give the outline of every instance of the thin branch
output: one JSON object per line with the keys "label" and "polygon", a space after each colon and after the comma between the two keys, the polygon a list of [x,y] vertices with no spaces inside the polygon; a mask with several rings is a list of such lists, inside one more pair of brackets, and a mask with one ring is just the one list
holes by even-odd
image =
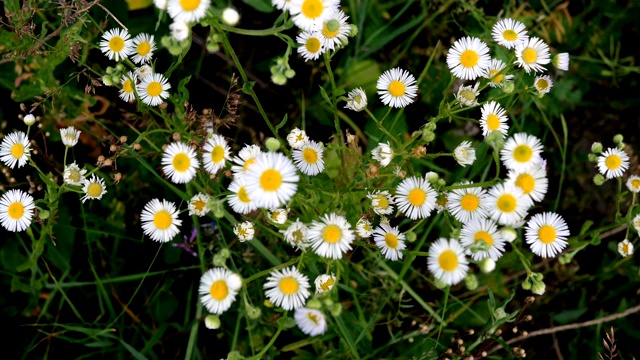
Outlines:
{"label": "thin branch", "polygon": [[[521,336],[511,339],[505,343],[509,345],[520,341],[529,338],[541,335],[553,334],[557,332],[563,331],[596,325],[625,317],[640,311],[640,304],[639,304],[622,312],[580,323],[577,323],[559,326],[546,329],[543,329],[528,333],[526,336]],[[488,352],[490,354],[502,348],[502,345],[497,345]]]}

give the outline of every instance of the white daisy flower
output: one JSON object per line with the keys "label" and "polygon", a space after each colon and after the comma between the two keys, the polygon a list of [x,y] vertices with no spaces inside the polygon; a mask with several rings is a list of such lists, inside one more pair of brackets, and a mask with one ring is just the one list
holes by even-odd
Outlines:
{"label": "white daisy flower", "polygon": [[308,241],[308,227],[297,219],[296,221],[290,224],[286,230],[281,230],[278,232],[282,233],[285,241],[297,249],[305,250],[309,246]]}
{"label": "white daisy flower", "polygon": [[239,277],[229,270],[219,267],[210,269],[203,274],[200,280],[199,291],[201,303],[211,314],[221,314],[230,308],[235,299],[239,289],[238,285],[233,279]]}
{"label": "white daisy flower", "polygon": [[537,76],[534,81],[534,86],[538,91],[540,94],[544,94],[549,93],[551,89],[553,86],[553,82],[550,76],[548,75],[543,75],[541,76]]}
{"label": "white daisy flower", "polygon": [[233,229],[234,234],[239,237],[238,238],[240,242],[242,242],[249,241],[253,239],[255,232],[254,224],[248,221],[245,221],[241,223],[236,225]]}
{"label": "white daisy flower", "polygon": [[176,21],[189,22],[197,22],[204,17],[210,4],[210,0],[169,0],[167,7],[167,11],[171,18]]}
{"label": "white daisy flower", "polygon": [[532,205],[531,199],[523,193],[521,189],[513,185],[499,184],[489,190],[488,197],[488,210],[491,218],[501,225],[513,225],[525,218],[528,210]]}
{"label": "white daisy flower", "polygon": [[291,0],[271,0],[273,6],[275,6],[278,10],[282,10],[283,12],[288,11],[289,11]]}
{"label": "white daisy flower", "polygon": [[212,134],[207,140],[203,148],[203,156],[202,154],[203,165],[206,171],[213,175],[214,175],[219,171],[224,168],[227,160],[230,160],[230,149],[227,142],[224,137],[218,134]]}
{"label": "white daisy flower", "polygon": [[544,72],[545,68],[541,65],[545,65],[550,62],[549,55],[549,47],[543,40],[536,37],[532,37],[517,45],[515,49],[517,59],[515,62],[518,66],[523,67],[527,73],[532,71],[537,72]]}
{"label": "white daisy flower", "polygon": [[228,189],[233,194],[227,196],[227,200],[235,213],[242,214],[247,214],[257,209],[256,204],[250,199],[246,188],[244,179],[240,178],[236,178],[235,180],[231,182]]}
{"label": "white daisy flower", "polygon": [[302,30],[306,31],[310,31],[322,25],[323,22],[331,17],[338,9],[340,4],[339,0],[290,0],[289,11],[293,17],[293,21],[296,26]]}
{"label": "white daisy flower", "polygon": [[568,71],[570,59],[568,53],[560,53],[556,55],[555,55],[553,59],[552,58],[552,63],[556,68],[564,71]]}
{"label": "white daisy flower", "polygon": [[490,65],[490,60],[489,49],[485,43],[478,38],[472,37],[465,37],[456,41],[448,52],[446,61],[449,68],[455,77],[466,80],[474,80],[483,74],[484,70]]}
{"label": "white daisy flower", "polygon": [[501,20],[493,26],[492,33],[493,39],[501,45],[509,49],[515,48],[518,45],[525,42],[528,38],[526,28],[524,24],[518,21],[509,18]]}
{"label": "white daisy flower", "polygon": [[142,102],[151,106],[157,106],[161,104],[163,100],[169,97],[169,93],[168,91],[171,87],[166,78],[161,74],[155,73],[145,78],[141,78],[141,82],[136,86],[136,90]]}
{"label": "white daisy flower", "polygon": [[305,143],[309,141],[309,138],[304,130],[298,129],[296,126],[287,136],[287,140],[290,146],[294,149],[301,149]]}
{"label": "white daisy flower", "polygon": [[243,176],[248,168],[251,164],[255,163],[257,156],[261,154],[260,146],[256,145],[245,145],[238,153],[238,155],[234,157],[232,161],[234,164],[231,168],[234,178],[238,178]]}
{"label": "white daisy flower", "polygon": [[640,234],[640,214],[637,214],[632,220],[632,224],[637,232]]}
{"label": "white daisy flower", "polygon": [[532,217],[527,224],[526,228],[525,237],[526,242],[530,245],[532,252],[544,258],[550,257],[554,257],[566,247],[567,243],[566,239],[570,235],[568,227],[566,223],[562,217],[555,213],[550,212],[546,212],[541,214],[537,214]]}
{"label": "white daisy flower", "polygon": [[364,238],[368,238],[373,234],[373,230],[372,225],[370,221],[363,217],[361,217],[358,221],[356,225],[356,232],[359,237]]}
{"label": "white daisy flower", "polygon": [[518,171],[524,171],[529,169],[541,161],[541,154],[543,147],[539,139],[535,136],[524,133],[516,133],[507,140],[502,150],[500,151],[501,159],[506,168]]}
{"label": "white daisy flower", "polygon": [[619,242],[617,247],[618,249],[619,254],[623,257],[625,257],[633,255],[634,251],[634,247],[632,243],[627,239],[622,240],[624,241]]}
{"label": "white daisy flower", "polygon": [[320,31],[320,35],[327,49],[333,50],[337,47],[341,47],[344,42],[348,41],[348,37],[352,28],[350,26],[347,22],[348,17],[341,9],[335,12],[328,18],[322,22],[322,27]]}
{"label": "white daisy flower", "polygon": [[304,31],[296,37],[296,42],[301,45],[297,49],[298,54],[300,54],[305,60],[305,62],[311,60],[317,60],[326,50],[323,40],[319,31],[307,32],[309,31]]}
{"label": "white daisy flower", "polygon": [[129,77],[133,80],[135,84],[138,80],[142,80],[150,77],[153,73],[153,68],[150,66],[145,64],[136,68],[132,76]]}
{"label": "white daisy flower", "polygon": [[637,193],[640,192],[640,176],[635,175],[631,175],[626,182],[626,185],[629,191],[633,193]]}
{"label": "white daisy flower", "polygon": [[266,283],[264,284],[265,294],[269,301],[276,306],[281,307],[285,310],[291,310],[303,307],[307,299],[310,295],[309,288],[310,286],[308,277],[304,275],[295,267],[290,267],[280,270],[274,270],[269,276]]}
{"label": "white daisy flower", "polygon": [[74,128],[74,126],[69,126],[68,128],[64,128],[60,129],[60,134],[63,144],[67,147],[71,147],[75,146],[78,142],[81,131]]}
{"label": "white daisy flower", "polygon": [[509,170],[507,183],[514,185],[522,190],[524,194],[530,197],[534,201],[542,201],[548,189],[548,182],[546,170],[545,170],[539,165],[535,165],[528,170],[520,171]]}
{"label": "white daisy flower", "polygon": [[[447,209],[455,219],[464,224],[465,224],[478,218],[483,218],[489,215],[488,214],[489,200],[487,196],[487,192],[479,186],[469,187],[455,189],[448,193],[446,205]],[[459,185],[472,185],[474,182],[463,182]]]}
{"label": "white daisy flower", "polygon": [[471,142],[468,141],[464,141],[458,145],[454,150],[453,155],[454,159],[458,162],[458,164],[464,167],[467,165],[472,165],[476,158],[475,148],[471,147]]}
{"label": "white daisy flower", "polygon": [[334,273],[330,274],[323,274],[318,276],[314,281],[316,289],[316,293],[324,293],[329,292],[333,288],[337,281]]}
{"label": "white daisy flower", "polygon": [[371,150],[371,154],[373,159],[379,161],[381,166],[384,167],[388,165],[391,161],[394,155],[394,153],[390,146],[388,141],[385,143],[379,143],[375,148]]}
{"label": "white daisy flower", "polygon": [[351,244],[355,237],[354,232],[350,229],[350,225],[345,217],[333,213],[326,214],[317,221],[313,220],[308,232],[309,242],[314,252],[320,256],[332,259],[341,259],[344,253],[352,249]]}
{"label": "white daisy flower", "polygon": [[133,102],[135,99],[136,77],[134,73],[128,71],[128,74],[122,75],[120,85],[121,83],[121,88],[119,91],[119,97],[124,101],[129,102]]}
{"label": "white daisy flower", "polygon": [[383,191],[377,190],[373,193],[369,193],[366,197],[372,200],[371,207],[376,214],[381,215],[388,215],[393,212],[393,208],[394,200],[390,193],[386,190]]}
{"label": "white daisy flower", "polygon": [[400,211],[408,217],[413,220],[425,218],[429,216],[431,212],[435,207],[437,194],[428,181],[423,178],[413,177],[408,177],[401,182],[396,188],[395,203]]}
{"label": "white daisy flower", "polygon": [[168,0],[153,0],[154,5],[160,10],[165,11],[166,11],[168,4]]}
{"label": "white daisy flower", "polygon": [[290,200],[297,191],[297,184],[299,177],[296,172],[296,169],[290,159],[280,153],[270,152],[261,154],[256,158],[256,162],[248,168],[244,177],[247,193],[257,206],[263,208],[276,208]]}
{"label": "white daisy flower", "polygon": [[321,335],[325,333],[327,329],[327,325],[324,314],[318,310],[307,308],[297,308],[294,313],[294,318],[298,327],[299,327],[302,332],[308,335],[313,336]]}
{"label": "white daisy flower", "polygon": [[168,25],[171,31],[171,35],[178,41],[182,41],[186,40],[189,36],[190,32],[190,27],[188,23],[184,21],[178,20],[174,20],[173,24]]}
{"label": "white daisy flower", "polygon": [[204,216],[211,210],[208,205],[208,204],[211,199],[209,195],[201,193],[198,193],[192,197],[189,201],[188,208],[189,212],[189,216],[196,215],[200,217]]}
{"label": "white daisy flower", "polygon": [[30,155],[31,150],[29,140],[24,132],[20,131],[9,133],[4,137],[0,146],[0,159],[4,164],[10,168],[20,168],[26,164]]}
{"label": "white daisy flower", "polygon": [[502,61],[497,59],[491,59],[489,66],[485,69],[482,75],[484,78],[489,79],[488,85],[492,87],[502,87],[507,82],[511,81],[514,76],[512,75],[508,75],[501,71],[506,68],[506,64]]}
{"label": "white daisy flower", "polygon": [[140,218],[144,233],[154,241],[165,243],[171,241],[179,232],[179,226],[181,226],[181,220],[178,219],[178,212],[174,203],[164,200],[153,199],[145,205]]}
{"label": "white daisy flower", "polygon": [[401,108],[411,104],[416,96],[418,89],[416,82],[415,77],[407,71],[399,68],[395,68],[393,69],[387,70],[378,78],[376,86],[378,93],[383,104],[395,108]]}
{"label": "white daisy flower", "polygon": [[269,218],[273,223],[281,225],[285,223],[287,221],[289,210],[285,208],[282,208],[278,209],[273,209],[269,211]]}
{"label": "white daisy flower", "polygon": [[374,230],[374,240],[376,245],[381,249],[382,255],[384,255],[386,259],[394,261],[402,259],[403,255],[401,251],[406,248],[405,241],[405,235],[399,232],[398,227],[392,227],[388,224],[381,224]]}
{"label": "white daisy flower", "polygon": [[134,46],[129,34],[126,30],[115,28],[103,33],[100,45],[101,50],[109,59],[119,61],[127,58],[130,54],[134,52]]}
{"label": "white daisy flower", "polygon": [[344,108],[359,112],[363,110],[367,107],[367,97],[365,92],[362,88],[358,87],[349,92],[347,96],[347,102]]}
{"label": "white daisy flower", "polygon": [[[489,257],[494,261],[499,259],[503,254],[504,250],[505,242],[496,225],[492,220],[483,218],[475,218],[475,219],[463,225],[460,234],[461,244],[467,248],[467,254],[471,256],[474,260],[479,261]],[[483,245],[478,246],[480,241],[484,241]]]}
{"label": "white daisy flower", "polygon": [[491,101],[484,104],[481,109],[482,116],[480,120],[480,124],[485,138],[494,131],[500,132],[503,136],[507,134],[509,127],[506,123],[508,120],[505,109],[500,104],[495,101]]}
{"label": "white daisy flower", "polygon": [[599,172],[603,175],[608,179],[616,178],[622,176],[629,166],[629,156],[622,150],[615,148],[609,148],[598,157],[598,164],[597,164]]}
{"label": "white daisy flower", "polygon": [[462,281],[465,277],[468,271],[468,262],[464,254],[464,249],[456,239],[450,239],[440,238],[430,246],[428,251],[429,255],[427,261],[430,272],[433,273],[435,278],[440,280],[448,285],[455,285]]}
{"label": "white daisy flower", "polygon": [[297,168],[303,173],[307,175],[314,176],[318,174],[324,170],[323,149],[322,143],[320,143],[310,140],[303,144],[301,148],[293,150],[292,156]]}
{"label": "white daisy flower", "polygon": [[456,100],[460,105],[461,107],[464,106],[470,107],[473,106],[478,105],[477,97],[478,97],[480,93],[479,88],[479,82],[476,82],[472,87],[471,85],[465,86],[460,86],[455,96]]}
{"label": "white daisy flower", "polygon": [[199,167],[199,163],[196,157],[196,152],[191,147],[184,143],[178,142],[173,142],[165,148],[161,162],[164,174],[170,178],[173,183],[186,183],[192,180],[196,175],[196,171]]}
{"label": "white daisy flower", "polygon": [[88,199],[94,200],[95,199],[100,200],[106,192],[106,187],[102,178],[98,177],[93,173],[90,179],[84,179],[83,184],[83,188],[82,190],[85,194],[81,199],[83,203]]}
{"label": "white daisy flower", "polygon": [[154,51],[156,50],[155,45],[154,36],[146,33],[142,33],[133,38],[133,45],[135,50],[133,53],[134,55],[132,59],[136,64],[142,64],[150,62]]}
{"label": "white daisy flower", "polygon": [[73,185],[83,185],[85,177],[84,176],[88,170],[84,169],[80,169],[78,165],[74,162],[66,166],[63,175],[63,181],[68,184]]}
{"label": "white daisy flower", "polygon": [[34,213],[35,206],[33,197],[24,191],[13,189],[4,193],[0,199],[0,224],[7,230],[13,232],[22,232],[30,226]]}

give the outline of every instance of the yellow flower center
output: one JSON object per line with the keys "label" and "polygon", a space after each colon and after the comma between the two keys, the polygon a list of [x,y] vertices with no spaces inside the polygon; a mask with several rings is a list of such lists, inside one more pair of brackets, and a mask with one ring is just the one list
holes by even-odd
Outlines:
{"label": "yellow flower center", "polygon": [[203,210],[206,204],[205,202],[200,199],[198,199],[193,202],[192,203],[196,210],[201,211]]}
{"label": "yellow flower center", "polygon": [[320,51],[321,45],[321,41],[317,38],[313,37],[308,39],[305,46],[309,52],[314,54]]}
{"label": "yellow flower center", "polygon": [[510,213],[516,210],[517,201],[516,199],[513,195],[509,194],[504,194],[498,198],[497,202],[497,206],[500,211],[506,213]]}
{"label": "yellow flower center", "polygon": [[425,191],[420,188],[416,188],[416,189],[411,190],[408,195],[408,201],[414,206],[418,206],[422,205],[425,201],[427,197]]}
{"label": "yellow flower center", "polygon": [[210,293],[211,297],[218,301],[220,301],[224,300],[227,296],[229,292],[227,284],[225,280],[218,280],[214,282],[213,282],[210,288]]}
{"label": "yellow flower center", "polygon": [[314,324],[318,325],[318,319],[317,315],[316,315],[310,311],[308,311],[307,314],[308,319],[312,321]]}
{"label": "yellow flower center", "polygon": [[302,154],[305,161],[306,162],[310,164],[314,164],[316,163],[318,159],[318,155],[316,151],[314,149],[310,148],[305,148]]}
{"label": "yellow flower center", "polygon": [[211,154],[211,158],[212,162],[217,164],[224,160],[225,151],[224,147],[220,145],[216,145],[212,150]]}
{"label": "yellow flower center", "polygon": [[494,70],[491,70],[489,75],[492,80],[491,81],[496,84],[501,83],[504,77],[502,74],[495,76],[501,71],[497,69],[492,69]]}
{"label": "yellow flower center", "polygon": [[151,49],[151,45],[147,42],[146,41],[138,44],[137,49],[137,51],[138,55],[143,56],[143,57],[149,54],[149,53]]}
{"label": "yellow flower center", "polygon": [[283,181],[282,176],[280,172],[274,169],[268,169],[264,171],[260,177],[260,184],[263,190],[271,192],[271,191],[275,191],[280,188]]}
{"label": "yellow flower center", "polygon": [[70,169],[69,172],[69,177],[68,175],[69,180],[70,180],[75,183],[79,182],[81,178],[80,172],[79,171],[74,169]]}
{"label": "yellow flower center", "polygon": [[460,203],[460,205],[463,210],[468,211],[474,211],[478,208],[479,204],[479,199],[476,195],[472,194],[466,194],[461,198]]}
{"label": "yellow flower center", "polygon": [[118,36],[113,36],[109,41],[108,46],[110,50],[117,53],[123,50],[123,49],[125,45],[124,39]]}
{"label": "yellow flower center", "polygon": [[179,153],[174,156],[172,164],[176,172],[185,172],[190,167],[191,163],[191,161],[188,155],[184,153]]}
{"label": "yellow flower center", "polygon": [[87,190],[87,194],[89,197],[96,198],[100,196],[102,194],[103,190],[102,185],[97,182],[93,182],[88,185]]}
{"label": "yellow flower center", "polygon": [[128,79],[124,81],[122,85],[123,87],[123,91],[126,93],[131,93],[134,91],[133,88],[131,80]]}
{"label": "yellow flower center", "polygon": [[183,10],[188,11],[192,11],[196,9],[200,4],[201,0],[180,0],[179,3]]}
{"label": "yellow flower center", "polygon": [[526,64],[532,64],[536,62],[538,56],[536,50],[532,48],[526,48],[522,51],[521,56],[523,60]]}
{"label": "yellow flower center", "polygon": [[398,237],[395,235],[391,233],[387,233],[385,236],[384,241],[385,239],[385,243],[389,248],[394,249],[398,246]]}
{"label": "yellow flower center", "polygon": [[477,242],[481,240],[485,242],[490,246],[493,244],[493,239],[491,235],[486,231],[478,231],[474,236],[474,242]]}
{"label": "yellow flower center", "polygon": [[513,152],[513,156],[516,161],[522,163],[529,161],[533,155],[533,152],[531,147],[525,144],[523,144],[516,147]]}
{"label": "yellow flower center", "polygon": [[11,153],[14,158],[18,159],[22,157],[24,153],[24,145],[21,143],[15,143],[11,148]]}
{"label": "yellow flower center", "polygon": [[247,170],[250,165],[255,163],[256,161],[256,159],[254,158],[250,158],[245,161],[243,167],[245,171]]}
{"label": "yellow flower center", "polygon": [[538,236],[541,242],[548,244],[553,243],[556,239],[556,231],[554,227],[550,225],[544,225],[542,226],[541,226],[538,232]]}
{"label": "yellow flower center", "polygon": [[[323,25],[322,34],[327,38],[332,38],[336,37],[339,33],[339,31],[340,27],[338,22],[334,19],[331,20],[326,22],[325,21]],[[335,26],[331,26],[336,29],[334,30],[329,29],[330,22],[335,22],[331,25],[337,25]]]}
{"label": "yellow flower center", "polygon": [[23,217],[25,207],[19,202],[13,202],[8,206],[8,210],[7,210],[9,217],[13,219],[14,220],[18,220]]}
{"label": "yellow flower center", "polygon": [[468,102],[472,102],[476,101],[476,93],[472,90],[468,89],[464,89],[460,91],[460,96],[467,100]]}
{"label": "yellow flower center", "polygon": [[153,220],[154,224],[157,228],[161,230],[165,230],[169,228],[172,224],[173,219],[172,218],[170,214],[165,210],[159,210],[154,216]]}
{"label": "yellow flower center", "polygon": [[524,173],[520,175],[519,175],[516,180],[515,185],[521,188],[525,194],[528,194],[534,189],[535,185],[535,180],[530,174]]}
{"label": "yellow flower center", "polygon": [[386,197],[382,195],[377,195],[375,199],[376,201],[377,199],[377,205],[376,207],[381,209],[385,209],[389,207],[389,205],[388,201]]}
{"label": "yellow flower center", "polygon": [[640,188],[640,179],[635,179],[631,181],[631,184],[632,188],[636,189]]}
{"label": "yellow flower center", "polygon": [[469,49],[463,52],[460,57],[460,62],[464,67],[468,68],[476,66],[479,60],[479,55],[476,51]]}
{"label": "yellow flower center", "polygon": [[324,282],[320,284],[320,288],[324,291],[328,291],[329,289],[334,283],[335,282],[333,277],[331,277]]}
{"label": "yellow flower center", "polygon": [[629,252],[629,244],[625,243],[623,243],[622,246],[622,253],[624,254],[628,254]]}
{"label": "yellow flower center", "polygon": [[334,224],[331,224],[326,226],[325,227],[322,232],[322,236],[325,242],[330,243],[334,243],[338,242],[341,238],[342,237],[342,233],[341,228]]}
{"label": "yellow flower center", "polygon": [[72,134],[68,134],[64,137],[70,142],[72,142],[76,141],[77,137]]}
{"label": "yellow flower center", "polygon": [[248,195],[244,186],[240,188],[237,194],[238,197],[240,201],[244,203],[248,203],[251,201],[248,196]]}
{"label": "yellow flower center", "polygon": [[610,170],[614,170],[618,169],[621,165],[621,159],[618,155],[614,154],[610,155],[606,158],[605,163],[606,167]]}
{"label": "yellow flower center", "polygon": [[498,116],[494,114],[489,114],[487,118],[487,127],[488,127],[490,131],[494,131],[498,129],[500,127],[500,123],[501,124]]}
{"label": "yellow flower center", "polygon": [[155,97],[159,96],[162,92],[162,86],[159,82],[155,81],[153,81],[148,84],[146,89],[149,96],[154,97]]}
{"label": "yellow flower center", "polygon": [[539,91],[543,91],[547,89],[549,84],[548,85],[548,81],[544,79],[539,79],[537,82],[537,86],[539,90]]}
{"label": "yellow flower center", "polygon": [[401,82],[397,80],[394,80],[389,84],[388,89],[389,93],[393,96],[395,97],[399,97],[405,94],[405,89],[406,91],[405,85]]}
{"label": "yellow flower center", "polygon": [[286,295],[290,295],[295,294],[298,290],[299,286],[298,282],[295,278],[291,277],[285,277],[280,280],[279,285],[279,289]]}
{"label": "yellow flower center", "polygon": [[513,41],[517,40],[518,36],[518,35],[514,30],[508,29],[503,32],[503,38],[508,41]]}
{"label": "yellow flower center", "polygon": [[439,266],[445,271],[450,272],[454,270],[458,267],[458,262],[457,255],[451,250],[445,250],[439,255],[438,260]]}
{"label": "yellow flower center", "polygon": [[303,16],[310,19],[314,19],[320,16],[323,12],[323,3],[319,0],[305,0],[302,5],[301,12]]}

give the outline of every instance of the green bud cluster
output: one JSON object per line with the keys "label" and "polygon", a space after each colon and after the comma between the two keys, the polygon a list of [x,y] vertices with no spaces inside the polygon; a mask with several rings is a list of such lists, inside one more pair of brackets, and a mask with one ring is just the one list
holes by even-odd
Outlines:
{"label": "green bud cluster", "polygon": [[288,61],[288,57],[282,56],[284,57],[275,57],[275,65],[270,66],[271,75],[271,79],[274,84],[278,85],[282,85],[286,84],[287,80],[293,78],[295,75],[295,71],[289,66]]}

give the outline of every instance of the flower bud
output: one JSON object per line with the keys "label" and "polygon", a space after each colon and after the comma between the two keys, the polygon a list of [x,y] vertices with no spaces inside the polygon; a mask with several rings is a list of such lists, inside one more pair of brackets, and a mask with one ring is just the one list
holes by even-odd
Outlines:
{"label": "flower bud", "polygon": [[488,273],[492,272],[495,268],[496,267],[496,263],[493,259],[489,258],[486,258],[481,261],[480,260],[479,266],[482,272],[484,273]]}
{"label": "flower bud", "polygon": [[430,171],[425,176],[428,182],[432,184],[438,181],[439,180],[439,176],[437,173]]}
{"label": "flower bud", "polygon": [[342,306],[340,303],[336,303],[331,307],[330,312],[332,316],[337,317],[341,315],[342,310]]}
{"label": "flower bud", "polygon": [[349,24],[350,30],[349,36],[351,37],[355,37],[358,33],[359,32],[358,27],[354,24]]}
{"label": "flower bud", "polygon": [[35,116],[31,114],[28,114],[24,116],[23,121],[25,125],[29,126],[33,125],[36,121],[36,120]]}
{"label": "flower bud", "polygon": [[594,142],[591,147],[591,152],[597,154],[598,154],[602,152],[603,148],[602,144],[599,142]]}
{"label": "flower bud", "polygon": [[465,277],[465,286],[466,286],[468,290],[472,291],[477,289],[478,287],[478,281],[477,277],[473,274],[470,274]]}
{"label": "flower bud", "polygon": [[208,315],[205,319],[205,326],[209,329],[216,329],[220,328],[221,324],[221,322],[218,315]]}
{"label": "flower bud", "polygon": [[411,243],[415,241],[417,238],[417,234],[413,231],[407,231],[405,234],[405,238],[407,242]]}
{"label": "flower bud", "polygon": [[236,9],[229,7],[225,9],[224,9],[222,13],[222,19],[224,23],[230,26],[234,26],[238,23],[240,19],[240,15]]}
{"label": "flower bud", "polygon": [[505,94],[509,94],[513,92],[515,88],[515,84],[511,81],[504,82],[502,89]]}
{"label": "flower bud", "polygon": [[261,309],[257,307],[250,305],[246,305],[246,313],[248,318],[252,320],[254,320],[258,319],[261,315]]}
{"label": "flower bud", "polygon": [[496,320],[499,320],[504,318],[508,315],[503,307],[498,307],[500,308],[496,308],[493,312],[493,315]]}
{"label": "flower bud", "polygon": [[596,174],[593,179],[594,184],[598,186],[601,186],[606,180],[602,174]]}
{"label": "flower bud", "polygon": [[266,147],[269,151],[274,152],[280,149],[281,143],[280,145],[280,141],[275,138],[271,137],[267,138],[265,143]]}
{"label": "flower bud", "polygon": [[317,309],[321,309],[322,307],[322,303],[319,299],[315,298],[311,298],[313,299],[308,300],[305,306],[306,308]]}
{"label": "flower bud", "polygon": [[592,163],[596,163],[598,162],[598,158],[596,154],[592,153],[589,153],[588,156],[588,161]]}
{"label": "flower bud", "polygon": [[619,143],[623,142],[624,138],[623,139],[623,135],[619,134],[616,134],[613,139],[613,141],[615,144],[619,144]]}

